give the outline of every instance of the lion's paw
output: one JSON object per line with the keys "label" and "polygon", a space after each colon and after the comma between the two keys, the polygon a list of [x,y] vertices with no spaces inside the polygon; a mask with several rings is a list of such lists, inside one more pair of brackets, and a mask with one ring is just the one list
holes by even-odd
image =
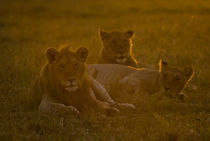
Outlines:
{"label": "lion's paw", "polygon": [[72,106],[67,106],[66,108],[69,113],[72,113],[78,115],[80,113],[79,110]]}
{"label": "lion's paw", "polygon": [[113,107],[106,107],[105,109],[106,115],[111,116],[118,115],[120,112],[117,108]]}
{"label": "lion's paw", "polygon": [[137,108],[132,104],[126,103],[117,103],[116,107],[121,111],[124,112],[128,112],[133,111]]}

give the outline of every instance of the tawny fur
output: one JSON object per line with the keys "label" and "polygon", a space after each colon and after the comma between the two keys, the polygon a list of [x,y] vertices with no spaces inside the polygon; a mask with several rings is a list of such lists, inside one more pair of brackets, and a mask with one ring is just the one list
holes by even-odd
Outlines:
{"label": "tawny fur", "polygon": [[59,50],[52,48],[47,49],[46,53],[47,61],[40,72],[40,76],[37,80],[36,85],[36,100],[41,101],[39,105],[39,111],[44,113],[69,114],[75,113],[77,114],[81,112],[84,113],[88,113],[96,111],[102,113],[109,115],[119,113],[119,110],[116,108],[123,109],[136,109],[132,104],[122,103],[117,103],[111,98],[106,90],[99,82],[95,80],[88,74],[85,61],[87,57],[88,53],[87,49],[83,47],[78,49],[74,52],[70,51],[68,47],[66,47]]}
{"label": "tawny fur", "polygon": [[132,50],[132,39],[134,36],[134,32],[132,31],[128,31],[124,33],[122,32],[107,32],[100,30],[99,32],[102,46],[100,51],[99,58],[99,63],[104,64],[121,64],[135,67],[139,67],[140,66],[136,59],[134,58]]}
{"label": "tawny fur", "polygon": [[[92,76],[104,86],[113,98],[118,97],[123,100],[125,100],[129,102],[134,103],[138,102],[138,98],[143,94],[151,94],[155,93],[164,89],[166,90],[169,96],[175,96],[179,95],[187,84],[191,79],[193,75],[193,69],[190,67],[183,68],[171,67],[167,65],[160,61],[159,70],[143,68],[138,69],[122,65],[116,64],[96,64],[88,65],[88,69],[91,76]],[[113,91],[114,88],[114,93]]]}

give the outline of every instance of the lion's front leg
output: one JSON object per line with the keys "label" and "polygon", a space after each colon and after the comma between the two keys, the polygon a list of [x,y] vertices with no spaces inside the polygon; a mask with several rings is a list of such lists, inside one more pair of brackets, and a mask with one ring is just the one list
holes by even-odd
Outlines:
{"label": "lion's front leg", "polygon": [[71,106],[66,106],[63,104],[54,102],[52,98],[50,96],[46,95],[44,95],[42,99],[41,104],[39,106],[39,111],[42,113],[57,115],[72,115],[72,114],[76,115],[74,114],[78,115],[79,113],[79,112],[75,107]]}
{"label": "lion's front leg", "polygon": [[120,110],[121,111],[126,112],[135,110],[135,106],[133,104],[127,103],[118,103],[112,99],[106,89],[104,88],[102,84],[101,84],[97,81],[91,77],[92,85],[93,90],[97,98],[99,98],[101,100],[106,102],[112,106],[113,106]]}
{"label": "lion's front leg", "polygon": [[50,110],[51,112],[58,115],[67,115],[74,114],[78,115],[79,113],[79,112],[75,107],[71,106],[65,106],[64,104],[56,103],[51,103],[49,104]]}
{"label": "lion's front leg", "polygon": [[110,96],[106,89],[105,89],[103,85],[96,80],[94,79],[90,76],[89,77],[90,81],[93,83],[91,83],[92,85],[91,86],[94,92],[94,93],[98,99],[106,102],[113,105],[114,104],[116,103]]}
{"label": "lion's front leg", "polygon": [[120,113],[120,111],[112,105],[109,103],[98,100],[95,96],[95,94],[92,88],[89,90],[89,97],[91,106],[96,110],[100,112],[110,116],[111,115],[115,115]]}

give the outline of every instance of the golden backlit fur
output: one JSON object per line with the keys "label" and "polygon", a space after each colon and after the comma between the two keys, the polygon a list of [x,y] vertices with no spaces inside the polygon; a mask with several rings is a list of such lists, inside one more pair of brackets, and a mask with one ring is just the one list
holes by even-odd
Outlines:
{"label": "golden backlit fur", "polygon": [[128,31],[124,33],[115,31],[113,32],[107,32],[100,30],[99,33],[102,45],[101,52],[100,50],[99,62],[102,64],[121,64],[135,67],[139,67],[139,65],[135,58],[133,57],[132,48],[132,39],[134,36],[134,32],[132,31]]}
{"label": "golden backlit fur", "polygon": [[[184,88],[191,79],[193,75],[193,69],[190,67],[183,68],[171,67],[164,61],[160,61],[159,70],[150,69],[144,68],[134,69],[136,68],[128,67],[123,65],[115,64],[96,64],[88,66],[89,72],[92,76],[104,86],[113,98],[119,97],[121,100],[125,100],[129,102],[134,103],[138,101],[137,99],[144,93],[150,94],[155,93],[161,90],[165,90],[168,96],[179,96]],[[113,91],[114,88],[114,93]]]}
{"label": "golden backlit fur", "polygon": [[[37,95],[41,100],[39,107],[39,111],[46,113],[63,113],[67,114],[71,113],[75,113],[77,114],[81,112],[84,113],[92,111],[100,112],[106,114],[114,114],[119,113],[119,110],[113,106],[121,106],[120,104],[118,104],[113,100],[111,98],[101,84],[94,80],[87,72],[85,60],[86,60],[88,53],[86,48],[82,47],[73,52],[69,50],[69,47],[65,47],[59,50],[52,48],[48,48],[46,52],[47,62],[43,67],[41,71],[40,76],[37,82]],[[124,105],[122,104],[122,107],[129,107],[133,108],[132,105]]]}

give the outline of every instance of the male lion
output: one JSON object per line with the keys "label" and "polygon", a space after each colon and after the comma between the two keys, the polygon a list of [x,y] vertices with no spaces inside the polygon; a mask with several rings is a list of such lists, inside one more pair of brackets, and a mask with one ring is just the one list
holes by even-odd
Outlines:
{"label": "male lion", "polygon": [[[112,114],[119,113],[119,110],[113,106],[131,107],[132,109],[132,105],[127,104],[118,104],[113,100],[111,98],[100,83],[99,83],[90,76],[88,75],[85,62],[88,55],[88,51],[86,48],[82,47],[73,52],[69,50],[69,47],[65,47],[59,50],[52,48],[48,48],[46,51],[47,62],[43,67],[41,71],[40,76],[37,82],[37,96],[42,97],[41,102],[39,106],[39,111],[46,113],[65,113],[63,114],[74,113],[96,111],[107,114]],[[95,97],[98,96],[98,98]]]}
{"label": "male lion", "polygon": [[[92,76],[104,86],[113,98],[117,97],[117,96],[124,100],[128,101],[132,103],[136,103],[138,98],[142,94],[146,94],[144,93],[151,94],[157,92],[163,89],[166,91],[169,96],[180,96],[182,91],[187,84],[191,79],[193,75],[193,69],[190,67],[183,68],[171,67],[165,62],[161,60],[159,64],[159,70],[150,69],[144,68],[140,68],[138,69],[122,65],[116,64],[93,64],[88,66],[89,72]],[[116,94],[116,90],[118,91]]]}
{"label": "male lion", "polygon": [[139,67],[139,65],[135,58],[133,57],[132,48],[132,39],[134,36],[134,32],[130,30],[124,33],[122,32],[116,32],[118,31],[110,32],[110,33],[100,30],[99,32],[101,41],[102,43],[102,47],[100,51],[99,59],[99,63],[104,64],[121,64],[135,67]]}

